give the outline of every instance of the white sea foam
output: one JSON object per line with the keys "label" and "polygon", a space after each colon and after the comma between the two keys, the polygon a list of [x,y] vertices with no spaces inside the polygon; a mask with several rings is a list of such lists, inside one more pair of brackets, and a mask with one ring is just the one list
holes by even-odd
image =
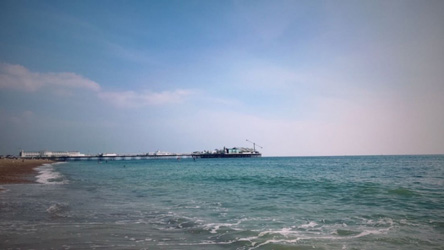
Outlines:
{"label": "white sea foam", "polygon": [[257,236],[262,237],[266,235],[273,235],[278,234],[287,237],[291,236],[289,235],[300,234],[296,231],[292,231],[292,228],[283,228],[279,230],[270,230],[261,232],[261,233]]}
{"label": "white sea foam", "polygon": [[35,177],[37,178],[37,182],[43,184],[67,184],[68,182],[64,176],[60,173],[56,171],[53,164],[45,164],[35,169],[40,173]]}
{"label": "white sea foam", "polygon": [[213,234],[214,234],[222,227],[227,227],[233,230],[237,230],[236,226],[240,225],[243,221],[247,221],[249,219],[244,218],[239,220],[235,223],[210,223],[205,225],[204,228],[211,231],[209,232]]}
{"label": "white sea foam", "polygon": [[5,193],[10,191],[10,190],[4,187],[5,186],[0,186],[0,193]]}
{"label": "white sea foam", "polygon": [[52,204],[46,211],[52,216],[59,217],[65,217],[69,216],[65,213],[69,210],[69,204],[67,203],[54,203],[56,204]]}
{"label": "white sea foam", "polygon": [[[348,224],[335,224],[333,227],[324,225],[320,226],[315,222],[311,221],[299,226],[286,227],[279,229],[272,230],[272,229],[259,232],[257,236],[253,236],[237,239],[240,241],[247,241],[251,243],[251,247],[248,249],[256,249],[269,244],[293,244],[303,240],[339,240],[339,241],[359,238],[371,235],[379,235],[386,234],[393,228],[393,221],[389,218],[384,218],[377,221],[367,220],[365,224],[367,225],[371,225],[371,227],[357,228],[356,234],[348,235],[338,235],[337,230],[338,227],[349,228]],[[375,228],[375,226],[382,226],[382,225],[387,227]],[[336,229],[333,232],[332,229]]]}
{"label": "white sea foam", "polygon": [[299,242],[300,239],[296,238],[297,239],[287,240],[268,240],[262,243],[257,245],[258,246],[252,246],[254,247],[248,249],[255,249],[268,244],[273,243],[295,243]]}
{"label": "white sea foam", "polygon": [[[233,243],[237,241],[218,241],[204,240],[200,242],[181,243],[183,242],[178,243],[176,242],[172,243],[166,242],[158,242],[157,245],[160,246],[194,246],[213,245],[228,245]],[[170,239],[163,239],[161,240],[166,240],[168,241]]]}
{"label": "white sea foam", "polygon": [[[386,234],[389,230],[389,228],[376,230],[366,230],[362,232],[357,235],[349,236],[326,235],[309,235],[301,234],[296,231],[291,231],[285,228],[281,230],[271,231],[266,231],[262,232],[256,237],[242,238],[238,241],[247,241],[251,242],[251,247],[248,249],[256,249],[268,244],[292,244],[300,242],[302,240],[340,240],[358,238],[363,237],[369,235],[375,235]],[[277,239],[277,238],[264,241],[265,242],[260,242],[260,238],[268,234],[280,234],[286,237],[283,239]]]}
{"label": "white sea foam", "polygon": [[317,222],[311,221],[309,223],[299,226],[298,228],[304,229],[313,228],[317,226],[319,224],[315,223]]}

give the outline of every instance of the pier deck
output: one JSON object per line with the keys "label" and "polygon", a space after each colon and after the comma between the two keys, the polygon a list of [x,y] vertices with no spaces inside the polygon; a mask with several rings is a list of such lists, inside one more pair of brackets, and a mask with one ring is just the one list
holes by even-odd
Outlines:
{"label": "pier deck", "polygon": [[199,154],[193,153],[184,153],[182,154],[164,154],[154,155],[150,154],[130,155],[95,155],[73,156],[63,156],[41,157],[35,157],[41,159],[46,159],[56,161],[97,161],[120,160],[139,160],[162,159],[170,159],[203,158],[246,158],[261,157],[261,153],[243,154],[213,154],[203,153]]}

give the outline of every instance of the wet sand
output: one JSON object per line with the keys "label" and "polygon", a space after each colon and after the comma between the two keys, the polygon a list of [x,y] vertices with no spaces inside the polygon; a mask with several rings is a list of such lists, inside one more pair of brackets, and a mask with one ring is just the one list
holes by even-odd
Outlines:
{"label": "wet sand", "polygon": [[35,177],[37,172],[35,168],[42,165],[46,163],[51,163],[54,161],[47,160],[25,159],[26,160],[20,159],[0,159],[0,184],[6,184],[29,183],[35,183]]}

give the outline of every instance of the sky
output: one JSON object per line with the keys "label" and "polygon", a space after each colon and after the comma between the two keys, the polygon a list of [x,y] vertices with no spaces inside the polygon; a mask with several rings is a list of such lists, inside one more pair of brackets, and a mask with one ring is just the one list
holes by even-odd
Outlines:
{"label": "sky", "polygon": [[73,1],[47,1],[1,0],[0,6],[0,154],[18,154],[20,150],[79,151],[86,154],[109,153],[143,153],[159,151],[183,153],[227,147],[253,147],[246,139],[256,142],[264,156],[306,156],[408,154],[443,154],[444,147],[444,0],[306,1],[293,0],[217,1],[114,1],[83,0]]}

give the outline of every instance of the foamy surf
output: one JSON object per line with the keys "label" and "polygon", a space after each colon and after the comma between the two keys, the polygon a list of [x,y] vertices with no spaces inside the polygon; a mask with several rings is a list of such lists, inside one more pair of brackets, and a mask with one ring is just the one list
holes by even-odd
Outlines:
{"label": "foamy surf", "polygon": [[48,214],[49,214],[53,217],[68,217],[67,212],[69,211],[69,207],[70,208],[68,203],[57,203],[53,204],[46,210]]}
{"label": "foamy surf", "polygon": [[[330,225],[319,222],[311,221],[301,225],[296,225],[288,227],[264,230],[255,235],[243,238],[239,238],[238,241],[242,241],[249,242],[250,246],[246,246],[246,249],[257,249],[266,246],[273,248],[274,245],[288,246],[290,247],[299,244],[310,244],[313,242],[321,243],[344,242],[350,242],[356,239],[366,237],[373,235],[387,235],[392,228],[393,222],[390,218],[385,218],[377,221],[368,221],[368,225],[363,227],[359,226],[352,227],[351,229],[345,224],[334,224]],[[375,224],[379,226],[375,229]]]}
{"label": "foamy surf", "polygon": [[0,186],[0,193],[5,193],[9,191],[11,191],[3,186]]}
{"label": "foamy surf", "polygon": [[35,169],[38,171],[38,175],[36,177],[38,183],[45,184],[67,184],[68,180],[60,173],[55,170],[54,165],[55,164],[45,164]]}

